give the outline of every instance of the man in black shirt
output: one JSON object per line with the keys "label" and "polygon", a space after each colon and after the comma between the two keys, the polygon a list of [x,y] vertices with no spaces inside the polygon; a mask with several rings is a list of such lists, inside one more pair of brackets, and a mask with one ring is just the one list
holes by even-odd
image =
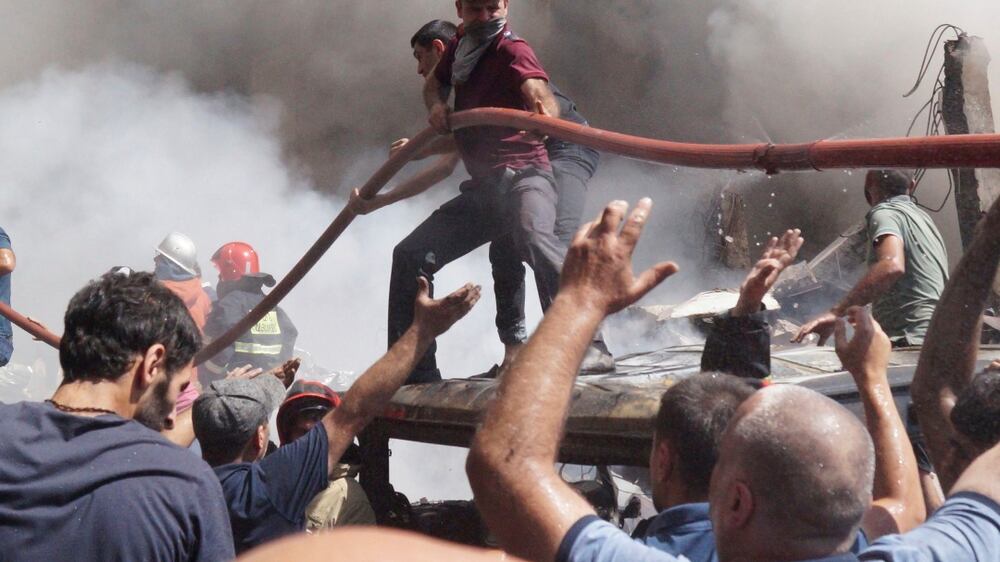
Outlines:
{"label": "man in black shirt", "polygon": [[24,402],[0,407],[0,425],[5,429],[0,444],[0,542],[5,560],[230,560],[234,552],[222,491],[209,466],[188,451],[170,443],[157,432],[171,425],[175,400],[191,378],[193,357],[201,345],[200,334],[181,300],[147,273],[125,275],[110,273],[84,287],[69,303],[60,350],[64,381],[47,403]]}
{"label": "man in black shirt", "polygon": [[381,413],[435,337],[443,333],[468,312],[479,298],[480,288],[469,284],[441,300],[431,300],[427,280],[420,278],[413,323],[403,336],[352,385],[340,407],[333,409],[305,435],[264,458],[269,438],[268,419],[284,397],[282,385],[273,377],[265,375],[249,380],[233,379],[214,382],[194,404],[194,426],[205,460],[212,465],[223,489],[238,553],[263,543],[305,529],[305,507],[324,488],[343,453],[369,421]]}

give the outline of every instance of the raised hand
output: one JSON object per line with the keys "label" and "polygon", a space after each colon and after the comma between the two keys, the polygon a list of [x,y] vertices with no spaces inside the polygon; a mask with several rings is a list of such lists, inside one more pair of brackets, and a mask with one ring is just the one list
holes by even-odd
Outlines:
{"label": "raised hand", "polygon": [[272,375],[278,378],[287,389],[293,384],[297,372],[301,363],[301,359],[296,357],[291,359],[267,372]]}
{"label": "raised hand", "polygon": [[456,322],[467,314],[481,297],[481,287],[467,284],[442,299],[434,300],[429,295],[430,290],[428,281],[423,277],[417,277],[419,287],[414,309],[414,325],[426,330],[435,337],[444,333]]}
{"label": "raised hand", "polygon": [[[844,368],[853,375],[859,387],[866,386],[875,380],[885,380],[892,346],[888,337],[867,309],[855,306],[848,309],[845,316],[836,320],[835,327],[835,344],[836,352]],[[847,327],[849,323],[853,327],[854,333],[851,339],[847,340]]]}
{"label": "raised hand", "polygon": [[792,341],[796,343],[801,343],[809,334],[814,333],[819,337],[817,344],[822,347],[833,333],[837,317],[831,312],[826,312],[807,323],[802,326]]}
{"label": "raised hand", "polygon": [[804,241],[798,228],[786,231],[780,238],[772,237],[769,241],[761,258],[755,265],[741,285],[739,301],[733,311],[734,316],[750,314],[757,312],[764,297],[771,289],[783,270],[793,263]]}
{"label": "raised hand", "polygon": [[578,231],[568,252],[563,267],[559,293],[567,293],[579,298],[582,305],[595,305],[606,314],[614,313],[637,301],[678,269],[674,262],[661,262],[635,277],[632,268],[632,254],[640,237],[652,205],[651,199],[645,198],[640,200],[633,211],[624,219],[629,204],[623,201],[612,201],[598,219],[585,225]]}
{"label": "raised hand", "polygon": [[254,368],[252,365],[248,364],[241,367],[234,368],[228,372],[225,378],[228,379],[251,379],[257,376],[263,372],[263,369],[259,368]]}

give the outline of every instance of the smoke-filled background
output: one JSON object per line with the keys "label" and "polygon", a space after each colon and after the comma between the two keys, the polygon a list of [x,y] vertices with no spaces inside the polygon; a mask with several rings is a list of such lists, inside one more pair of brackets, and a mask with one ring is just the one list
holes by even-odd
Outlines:
{"label": "smoke-filled background", "polygon": [[[408,38],[426,20],[456,17],[451,1],[353,2],[338,0],[165,2],[156,0],[10,0],[0,3],[0,34],[7,39],[0,57],[0,224],[10,233],[18,257],[13,305],[61,332],[61,315],[72,292],[114,264],[151,269],[152,249],[169,230],[182,230],[198,242],[203,270],[214,272],[207,259],[220,244],[240,238],[256,246],[268,271],[281,277],[342,207],[344,194],[376,169],[392,139],[415,134],[426,124]],[[594,126],[643,136],[699,142],[797,142],[822,138],[900,136],[931,90],[928,82],[912,99],[900,97],[913,84],[929,33],[939,23],[950,22],[982,37],[998,53],[1000,36],[992,36],[1000,9],[995,1],[882,0],[875,2],[728,0],[679,1],[675,0],[514,0],[510,11],[513,28],[532,43],[556,83],[577,101]],[[588,216],[610,199],[652,195],[658,206],[637,258],[641,266],[663,258],[677,259],[684,271],[647,299],[663,303],[684,300],[703,288],[731,280],[700,271],[712,203],[723,187],[742,191],[750,207],[751,250],[771,232],[802,226],[809,257],[865,213],[860,174],[839,172],[764,175],[682,170],[607,157],[592,185]],[[460,174],[430,194],[359,219],[283,305],[300,329],[300,345],[325,367],[360,372],[384,350],[386,302],[391,247],[456,190]],[[446,268],[438,280],[441,292],[468,280],[484,285],[484,300],[459,329],[441,339],[439,359],[447,376],[466,376],[486,370],[503,353],[494,335],[491,283],[485,252],[478,252]],[[425,462],[426,448],[396,444],[394,481],[410,497],[457,497],[468,494],[461,471],[462,451],[435,452],[436,463]],[[18,332],[14,362],[26,365],[46,363],[48,375],[33,382],[35,395],[54,383],[55,354]],[[945,195],[944,173],[932,173],[918,192],[923,203],[937,207]],[[933,216],[947,237],[953,263],[959,252],[953,206]],[[529,297],[529,320],[539,319],[536,301]]]}

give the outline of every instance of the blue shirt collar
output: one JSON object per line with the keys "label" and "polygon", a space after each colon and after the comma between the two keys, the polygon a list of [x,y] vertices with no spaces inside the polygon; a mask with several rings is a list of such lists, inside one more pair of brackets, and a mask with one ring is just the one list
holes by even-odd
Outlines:
{"label": "blue shirt collar", "polygon": [[648,528],[647,535],[651,535],[666,532],[675,532],[682,529],[690,531],[711,529],[711,523],[709,515],[709,503],[700,503],[681,504],[664,510],[653,519]]}

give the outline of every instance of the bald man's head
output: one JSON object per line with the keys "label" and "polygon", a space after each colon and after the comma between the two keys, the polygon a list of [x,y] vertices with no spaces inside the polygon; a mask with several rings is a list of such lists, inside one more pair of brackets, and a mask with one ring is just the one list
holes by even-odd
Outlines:
{"label": "bald man's head", "polygon": [[816,556],[830,554],[852,542],[863,515],[870,505],[874,472],[874,450],[868,432],[856,417],[837,403],[811,390],[791,385],[780,385],[759,391],[741,405],[723,437],[720,455],[711,484],[712,517],[721,559],[730,560],[725,551],[764,556]]}

